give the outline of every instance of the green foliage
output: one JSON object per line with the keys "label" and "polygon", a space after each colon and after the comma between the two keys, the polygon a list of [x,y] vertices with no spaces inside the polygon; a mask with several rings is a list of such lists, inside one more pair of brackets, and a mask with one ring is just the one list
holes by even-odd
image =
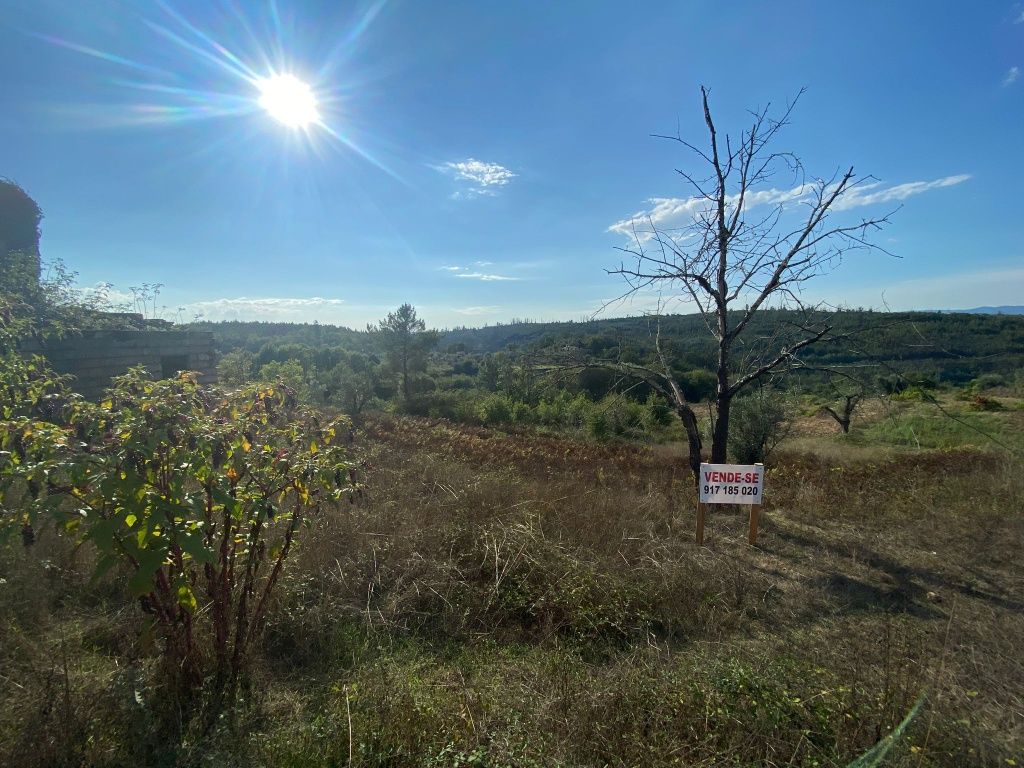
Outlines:
{"label": "green foliage", "polygon": [[786,433],[787,414],[781,397],[775,392],[760,390],[755,393],[735,398],[731,405],[729,438],[728,445],[730,454],[737,463],[744,464],[762,463]]}
{"label": "green foliage", "polygon": [[990,449],[996,446],[1008,447],[1019,453],[1024,453],[1024,434],[1015,423],[1002,418],[1000,413],[949,411],[945,413],[938,411],[933,404],[925,403],[920,405],[906,406],[910,409],[905,412],[895,412],[890,417],[870,424],[864,430],[862,439],[871,443],[923,449],[937,449],[942,450],[970,446]]}
{"label": "green foliage", "polygon": [[612,432],[608,417],[605,412],[599,409],[594,409],[589,413],[587,425],[590,436],[599,441],[607,440],[611,435]]}
{"label": "green foliage", "polygon": [[709,370],[697,368],[681,373],[676,377],[684,395],[690,403],[713,399],[717,389],[717,377]]}
{"label": "green foliage", "polygon": [[211,711],[233,695],[252,639],[260,630],[270,597],[301,525],[354,486],[351,467],[338,440],[347,422],[322,423],[319,417],[300,408],[294,390],[278,385],[259,385],[227,393],[202,387],[187,373],[174,380],[148,381],[140,368],[116,379],[104,401],[93,404],[70,395],[40,360],[23,360],[14,349],[20,327],[8,319],[0,326],[3,356],[0,360],[0,388],[7,394],[0,417],[0,535],[7,538],[18,531],[29,545],[38,526],[47,519],[78,544],[96,549],[95,577],[113,573],[142,604],[165,641],[165,655],[177,689],[194,693],[212,674]]}
{"label": "green foliage", "polygon": [[415,374],[425,372],[428,353],[438,344],[440,336],[436,331],[427,331],[424,320],[418,317],[414,306],[405,303],[377,324],[367,328],[383,351],[391,368],[400,378],[404,400],[409,401],[414,393],[411,384],[411,379]]}
{"label": "green foliage", "polygon": [[984,390],[997,388],[1007,386],[1007,379],[1003,375],[992,373],[988,373],[977,377],[971,383],[971,387],[976,390]]}
{"label": "green foliage", "polygon": [[237,349],[223,355],[217,364],[218,379],[221,384],[235,386],[248,383],[252,380],[254,363],[254,354],[243,349]]}
{"label": "green foliage", "polygon": [[478,405],[478,417],[483,424],[489,426],[504,425],[511,421],[513,409],[512,403],[506,396],[499,394],[492,394],[482,399]]}
{"label": "green foliage", "polygon": [[30,305],[37,306],[42,305],[42,290],[40,284],[40,261],[38,253],[23,251],[0,251],[0,294],[5,294],[16,297]]}
{"label": "green foliage", "polygon": [[285,361],[272,361],[260,367],[258,374],[258,381],[269,383],[282,383],[300,394],[301,399],[308,399],[309,391],[306,373],[301,363],[293,359]]}
{"label": "green foliage", "polygon": [[360,414],[375,396],[378,383],[376,372],[367,364],[360,365],[358,360],[340,362],[331,369],[318,377],[316,382],[325,400],[340,407],[344,411],[354,416]]}

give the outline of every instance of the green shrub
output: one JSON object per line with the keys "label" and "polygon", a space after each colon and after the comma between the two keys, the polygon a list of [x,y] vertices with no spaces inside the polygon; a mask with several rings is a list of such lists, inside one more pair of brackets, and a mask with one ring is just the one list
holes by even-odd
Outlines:
{"label": "green shrub", "polygon": [[762,391],[757,393],[736,398],[731,405],[728,440],[728,449],[734,460],[742,464],[763,463],[771,451],[785,435],[787,431],[786,411],[780,397],[777,393]]}
{"label": "green shrub", "polygon": [[537,422],[535,410],[525,403],[518,401],[513,404],[511,412],[511,421],[517,425],[531,425]]}
{"label": "green shrub", "polygon": [[648,429],[655,429],[667,426],[671,424],[673,415],[672,410],[668,403],[663,398],[651,393],[646,402],[646,417]]}
{"label": "green shrub", "polygon": [[487,426],[495,426],[507,424],[512,420],[512,403],[507,396],[499,394],[491,394],[482,399],[477,406],[477,414],[480,421]]}
{"label": "green shrub", "polygon": [[971,383],[971,387],[976,390],[984,390],[1007,386],[1007,381],[1005,377],[1001,375],[993,373],[988,373],[977,377]]}
{"label": "green shrub", "polygon": [[[204,388],[188,373],[172,380],[148,381],[142,368],[117,378],[103,401],[97,404],[61,394],[60,384],[43,366],[6,356],[0,369],[0,380],[15,384],[6,390],[24,410],[4,409],[0,430],[0,539],[19,533],[28,546],[41,519],[50,519],[77,544],[96,549],[95,575],[115,574],[152,617],[153,627],[163,637],[165,663],[175,689],[188,698],[207,684],[211,714],[233,699],[250,642],[260,632],[269,601],[302,523],[349,488],[352,475],[337,437],[348,431],[347,421],[325,422],[299,407],[295,392],[279,385],[254,386],[228,393]],[[62,406],[41,411],[39,406],[54,388]],[[18,371],[28,365],[36,366],[26,376]]]}
{"label": "green shrub", "polygon": [[612,430],[607,415],[599,407],[590,413],[587,424],[590,436],[600,441],[607,440],[611,435]]}

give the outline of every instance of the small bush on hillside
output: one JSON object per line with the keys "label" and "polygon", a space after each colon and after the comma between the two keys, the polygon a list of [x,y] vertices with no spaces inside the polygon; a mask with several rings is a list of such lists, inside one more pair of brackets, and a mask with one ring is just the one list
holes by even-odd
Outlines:
{"label": "small bush on hillside", "polygon": [[610,437],[612,432],[607,415],[601,409],[595,409],[590,414],[588,420],[588,431],[591,437],[600,441],[606,440]]}
{"label": "small bush on hillside", "polygon": [[971,386],[974,390],[984,390],[1007,386],[1007,379],[1001,375],[993,373],[988,373],[977,377],[972,381]]}
{"label": "small bush on hillside", "polygon": [[509,423],[512,419],[513,405],[509,398],[500,394],[492,394],[481,400],[477,407],[477,416],[484,425],[491,426],[497,426]]}
{"label": "small bush on hillside", "polygon": [[762,463],[778,443],[784,438],[788,428],[785,408],[777,393],[759,392],[758,393],[739,397],[734,400],[731,407],[728,444],[729,451],[735,461],[742,464]]}

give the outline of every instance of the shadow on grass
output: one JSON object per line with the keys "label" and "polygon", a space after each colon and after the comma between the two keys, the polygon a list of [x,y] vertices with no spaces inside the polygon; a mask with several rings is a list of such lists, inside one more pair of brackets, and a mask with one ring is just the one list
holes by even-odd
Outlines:
{"label": "shadow on grass", "polygon": [[[849,600],[849,610],[883,609],[909,613],[924,618],[944,618],[947,614],[927,602],[929,590],[955,592],[965,597],[982,601],[1006,610],[1024,612],[1024,602],[988,592],[949,578],[936,571],[910,566],[856,543],[845,543],[841,546],[775,526],[773,533],[784,541],[803,550],[818,549],[844,560],[854,559],[857,563],[880,572],[883,578],[892,582],[892,587],[876,586],[836,572],[827,573],[813,583],[834,597]],[[774,553],[788,559],[796,559],[789,553],[781,549]]]}

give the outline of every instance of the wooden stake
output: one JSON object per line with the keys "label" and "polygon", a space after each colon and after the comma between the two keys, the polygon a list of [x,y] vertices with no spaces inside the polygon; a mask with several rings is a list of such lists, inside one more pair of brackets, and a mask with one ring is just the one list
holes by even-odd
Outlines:
{"label": "wooden stake", "polygon": [[705,504],[698,502],[697,507],[696,534],[696,542],[698,546],[703,546],[705,517]]}
{"label": "wooden stake", "polygon": [[[759,517],[761,509],[761,504],[756,504],[750,506],[750,515],[748,543],[752,546],[756,545],[756,541],[758,533]],[[762,480],[762,487],[763,489],[764,467],[763,463],[759,462],[755,464],[761,474]],[[764,502],[763,498],[758,501]]]}

